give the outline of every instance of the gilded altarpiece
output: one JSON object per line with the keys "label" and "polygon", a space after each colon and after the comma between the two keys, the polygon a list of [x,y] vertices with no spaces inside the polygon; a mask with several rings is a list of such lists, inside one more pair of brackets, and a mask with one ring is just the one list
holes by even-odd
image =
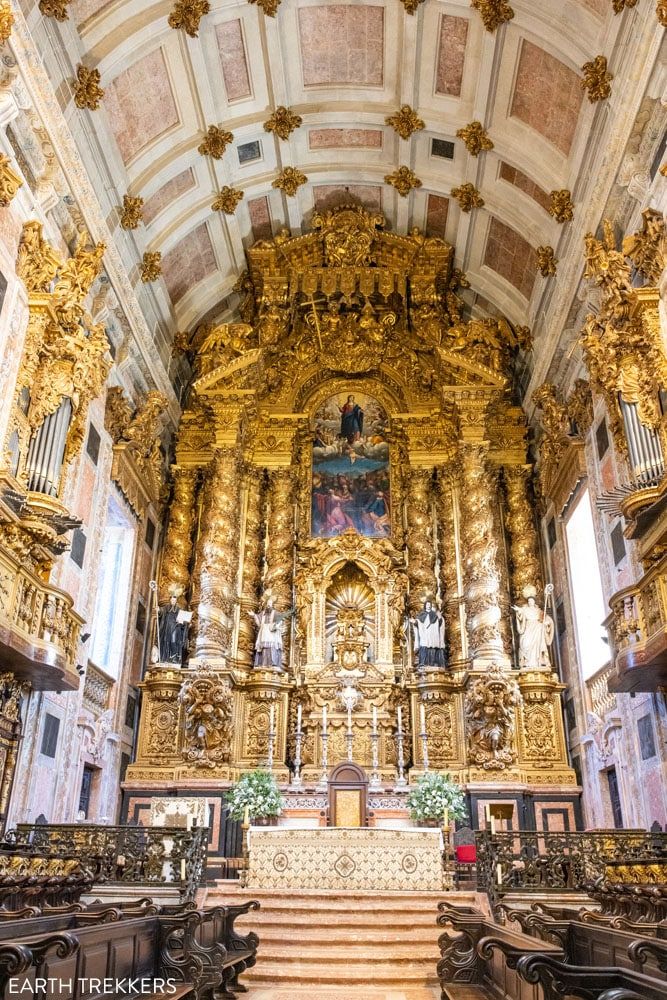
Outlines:
{"label": "gilded altarpiece", "polygon": [[[385,789],[394,788],[397,766],[397,710],[402,712],[405,762],[411,781],[424,770],[420,722],[423,705],[430,767],[448,772],[472,791],[490,785],[576,796],[574,774],[567,764],[557,676],[547,670],[519,673],[509,610],[529,582],[542,591],[522,412],[511,394],[511,366],[527,335],[501,319],[466,318],[458,289],[466,280],[453,266],[453,248],[440,239],[386,232],[383,217],[347,206],[314,216],[310,232],[259,242],[248,251],[248,270],[239,283],[239,322],[197,329],[189,344],[195,375],[180,427],[159,588],[181,583],[193,617],[187,669],[153,663],[145,675],[138,759],[127,771],[126,799],[162,786],[223,789],[245,769],[268,764],[271,726],[274,774],[287,786],[294,763],[297,717],[302,720],[301,775],[304,790],[321,781],[323,711],[327,717],[328,769],[348,758],[371,772],[373,719],[377,718],[379,779]],[[441,661],[420,663],[415,646],[415,624],[420,613],[442,622],[445,645]],[[195,713],[192,688],[202,674],[218,679]]]}

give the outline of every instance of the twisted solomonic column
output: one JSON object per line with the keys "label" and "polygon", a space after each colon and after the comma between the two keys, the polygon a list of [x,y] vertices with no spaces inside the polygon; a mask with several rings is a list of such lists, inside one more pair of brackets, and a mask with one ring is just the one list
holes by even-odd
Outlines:
{"label": "twisted solomonic column", "polygon": [[196,519],[195,507],[198,469],[174,466],[172,470],[173,478],[173,493],[169,511],[169,515],[160,571],[159,592],[160,599],[164,600],[171,586],[182,588],[183,593],[188,591],[190,583],[190,568],[193,551],[193,535]]}
{"label": "twisted solomonic column", "polygon": [[[266,572],[264,579],[264,595],[273,597],[275,607],[278,611],[285,612],[291,608],[293,589],[295,521],[296,472],[290,468],[280,468],[269,471],[267,506],[267,526]],[[290,630],[288,622],[283,639],[283,666],[289,662],[290,640]]]}
{"label": "twisted solomonic column", "polygon": [[465,574],[465,592],[470,655],[473,659],[473,665],[482,665],[494,660],[507,664],[508,658],[502,639],[501,624],[501,573],[499,567],[498,542],[494,528],[495,479],[488,467],[486,446],[477,444],[465,444],[462,448],[462,493],[463,501],[461,505],[463,554]]}
{"label": "twisted solomonic column", "polygon": [[237,658],[244,666],[252,666],[254,658],[255,627],[248,612],[257,611],[261,583],[265,518],[265,471],[250,465],[246,471],[244,484],[245,490],[245,517],[241,588],[241,608],[237,647]]}
{"label": "twisted solomonic column", "polygon": [[542,577],[539,553],[539,545],[533,508],[530,497],[530,487],[532,475],[532,467],[526,465],[504,466],[504,481],[507,506],[507,516],[506,521],[510,540],[511,576],[512,595],[515,602],[521,597],[524,587],[531,585],[536,587],[539,595],[542,589]]}
{"label": "twisted solomonic column", "polygon": [[407,486],[407,536],[410,613],[414,614],[421,609],[424,600],[428,597],[433,598],[437,591],[437,583],[435,571],[435,557],[432,485],[433,481],[432,469],[413,469],[409,472]]}
{"label": "twisted solomonic column", "polygon": [[460,514],[459,509],[461,468],[453,464],[439,469],[436,483],[437,495],[438,545],[441,581],[443,586],[443,612],[445,623],[449,665],[453,665],[464,660],[467,654],[467,638],[465,632],[465,617],[462,609],[463,597],[463,568],[461,563],[459,538],[460,524]]}
{"label": "twisted solomonic column", "polygon": [[237,448],[223,447],[218,449],[207,471],[203,489],[201,522],[196,557],[196,591],[197,603],[196,651],[198,656],[222,656],[229,653],[237,589],[240,525],[240,472]]}

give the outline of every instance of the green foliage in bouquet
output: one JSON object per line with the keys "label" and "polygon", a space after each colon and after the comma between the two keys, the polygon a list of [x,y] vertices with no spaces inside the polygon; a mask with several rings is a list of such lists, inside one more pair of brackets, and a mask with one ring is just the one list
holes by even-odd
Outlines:
{"label": "green foliage in bouquet", "polygon": [[442,775],[435,772],[429,772],[421,777],[411,789],[407,798],[407,806],[413,821],[435,820],[443,821],[445,808],[448,808],[449,819],[464,820],[468,814],[464,793],[451,779],[448,775]]}
{"label": "green foliage in bouquet", "polygon": [[284,799],[272,774],[266,771],[258,769],[253,771],[244,773],[236,784],[231,788],[227,798],[231,818],[235,820],[243,820],[247,808],[250,820],[280,815],[284,806]]}

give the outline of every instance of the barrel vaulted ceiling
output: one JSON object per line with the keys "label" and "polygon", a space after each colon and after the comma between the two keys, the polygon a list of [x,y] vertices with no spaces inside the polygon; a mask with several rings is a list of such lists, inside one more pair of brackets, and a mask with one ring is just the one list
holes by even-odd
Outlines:
{"label": "barrel vaulted ceiling", "polygon": [[[564,321],[571,300],[557,295],[581,277],[583,232],[597,226],[658,60],[662,32],[651,0],[639,0],[638,5],[601,0],[510,0],[514,16],[491,31],[467,0],[427,0],[411,15],[398,0],[282,0],[273,18],[255,4],[212,0],[194,38],[167,23],[175,0],[71,0],[64,22],[45,16],[36,5],[24,12],[33,37],[42,39],[45,65],[87,169],[108,212],[107,222],[144,305],[171,332],[224,316],[236,299],[229,295],[244,266],[244,248],[286,226],[297,232],[314,210],[353,195],[368,207],[382,209],[394,230],[420,227],[451,242],[472,286],[466,293],[472,309],[503,312],[514,322],[538,326],[548,309],[552,324]],[[97,111],[78,110],[71,99],[77,65],[98,70],[104,95]],[[604,54],[612,79],[610,97],[591,102],[582,86],[582,66]],[[263,126],[279,106],[288,107],[303,120],[284,140]],[[120,228],[118,210],[125,194],[143,199],[143,223],[131,231]],[[404,140],[385,119],[408,104],[425,125]],[[210,125],[219,126],[233,135],[220,160],[198,151]],[[478,120],[493,145],[473,156],[457,132]],[[561,223],[549,213],[550,191],[571,191],[575,217]],[[139,262],[145,251],[161,253],[162,276],[142,287]],[[404,165],[422,182],[404,197],[384,179]],[[292,197],[273,185],[281,170],[296,168],[308,178]],[[537,268],[537,247],[552,247],[560,263],[555,277],[542,277]],[[244,192],[232,215],[211,207],[225,186]],[[451,191],[473,185],[484,204],[464,212]],[[503,6],[478,0],[481,8]]]}

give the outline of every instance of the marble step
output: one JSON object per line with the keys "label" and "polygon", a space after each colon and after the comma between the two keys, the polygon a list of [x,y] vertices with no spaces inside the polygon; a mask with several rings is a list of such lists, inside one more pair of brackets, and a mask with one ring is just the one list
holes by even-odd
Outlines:
{"label": "marble step", "polygon": [[287,984],[302,985],[308,984],[319,985],[360,985],[364,986],[389,985],[404,986],[410,984],[424,985],[437,983],[436,966],[427,967],[426,963],[372,965],[363,961],[329,965],[324,961],[319,960],[311,963],[301,962],[277,962],[265,961],[244,973],[242,980],[253,988],[262,984],[280,986]]}
{"label": "marble step", "polygon": [[315,944],[311,945],[308,941],[277,944],[267,944],[260,939],[258,954],[263,961],[308,962],[324,961],[327,965],[358,960],[370,964],[386,964],[423,963],[434,967],[440,957],[435,943],[419,946],[405,942],[384,945],[376,944],[371,945],[354,943],[331,945],[324,948]]}
{"label": "marble step", "polygon": [[[408,915],[426,913],[438,915],[437,903],[442,899],[442,895],[415,905],[414,895],[409,901],[387,898],[370,898],[345,900],[333,899],[326,897],[313,898],[294,894],[295,896],[267,898],[249,896],[247,899],[255,898],[260,902],[261,912],[314,912],[321,913],[329,911],[347,913],[353,910],[368,913],[404,914]],[[209,893],[206,899],[206,906],[232,904],[240,901],[228,896]],[[473,901],[465,901],[464,906]]]}
{"label": "marble step", "polygon": [[328,927],[381,926],[406,927],[418,926],[424,928],[436,927],[437,911],[403,911],[399,912],[365,911],[319,911],[315,910],[299,912],[273,909],[254,911],[237,919],[234,926],[251,928],[257,926],[280,924],[291,927],[311,927],[317,925]]}
{"label": "marble step", "polygon": [[[334,925],[326,926],[307,924],[296,925],[279,922],[263,923],[258,922],[254,925],[263,949],[270,943],[284,943],[286,939],[302,939],[311,942],[321,942],[334,945],[348,942],[352,944],[381,944],[388,943],[420,945],[424,944],[435,945],[443,929],[432,925],[425,927],[412,925],[403,927],[387,926],[370,927],[364,924],[354,925]],[[240,929],[240,920],[234,925]]]}

